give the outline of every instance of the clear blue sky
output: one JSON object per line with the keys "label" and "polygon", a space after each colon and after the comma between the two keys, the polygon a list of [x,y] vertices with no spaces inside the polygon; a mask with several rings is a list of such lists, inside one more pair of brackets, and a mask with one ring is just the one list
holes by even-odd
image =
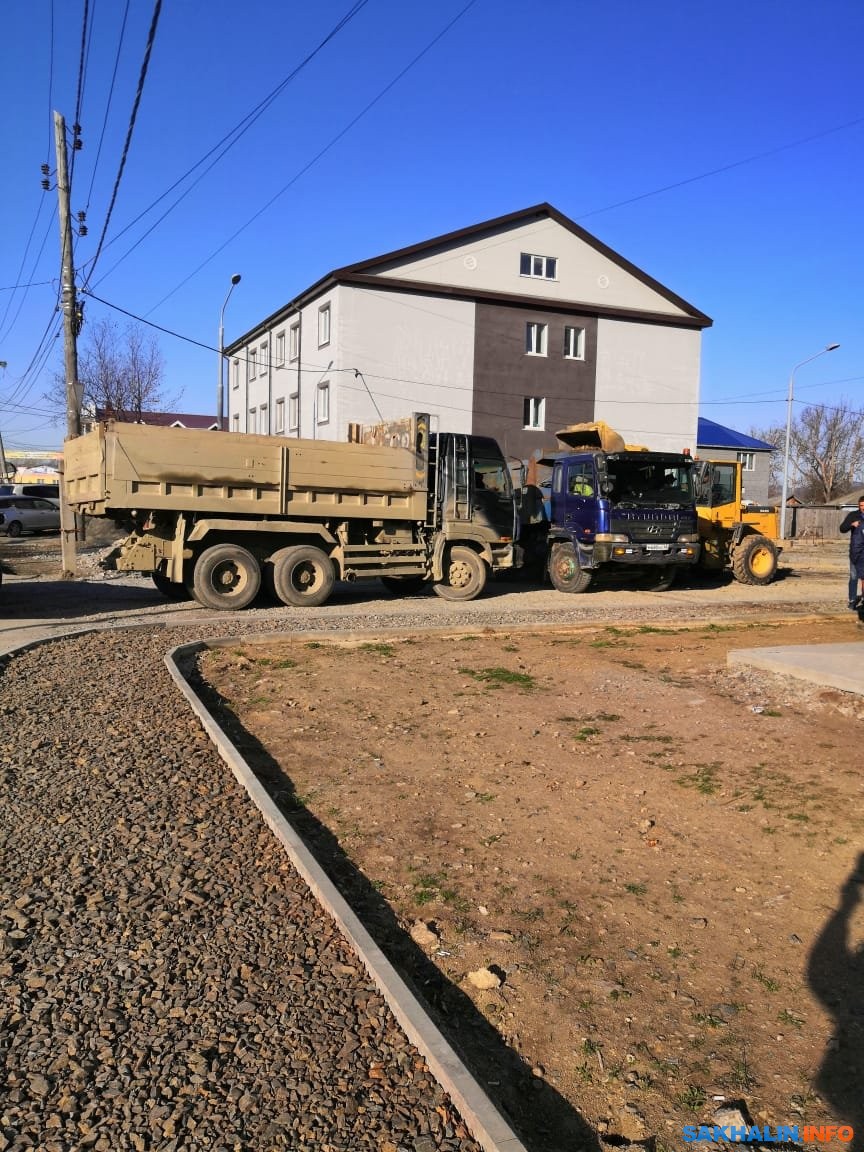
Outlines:
{"label": "clear blue sky", "polygon": [[[212,348],[217,344],[219,312],[233,272],[243,274],[225,313],[226,343],[332,269],[546,200],[714,320],[703,338],[701,415],[743,431],[783,422],[791,367],[837,340],[842,348],[798,370],[795,403],[864,403],[864,162],[864,4],[859,0],[726,0],[721,4],[687,0],[435,0],[318,0],[313,4],[252,0],[165,0],[116,202],[89,287],[102,300]],[[56,312],[59,260],[55,191],[42,193],[40,164],[55,168],[51,111],[58,109],[72,126],[78,105],[84,0],[6,0],[2,10],[0,322],[0,430],[7,448],[57,447],[64,433],[40,399],[63,360]],[[87,209],[88,236],[75,244],[80,284],[95,254],[118,173],[153,14],[152,0],[130,0],[122,49],[118,50],[126,0],[88,0],[91,19],[79,115],[85,148],[75,155],[72,210]],[[166,363],[166,389],[186,412],[215,410],[217,353],[157,332]],[[357,11],[214,166],[191,169],[253,111],[353,9]],[[89,298],[86,319],[123,315]]]}

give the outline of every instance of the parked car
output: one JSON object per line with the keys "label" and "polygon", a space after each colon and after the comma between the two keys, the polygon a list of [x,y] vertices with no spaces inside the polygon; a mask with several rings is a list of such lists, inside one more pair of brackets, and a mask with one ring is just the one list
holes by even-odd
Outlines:
{"label": "parked car", "polygon": [[52,531],[58,531],[60,527],[60,512],[57,504],[46,498],[20,495],[0,496],[0,532],[12,537],[18,537],[25,531],[36,533]]}
{"label": "parked car", "polygon": [[32,483],[6,484],[0,485],[0,496],[11,495],[23,495],[47,498],[59,504],[59,482],[34,482]]}

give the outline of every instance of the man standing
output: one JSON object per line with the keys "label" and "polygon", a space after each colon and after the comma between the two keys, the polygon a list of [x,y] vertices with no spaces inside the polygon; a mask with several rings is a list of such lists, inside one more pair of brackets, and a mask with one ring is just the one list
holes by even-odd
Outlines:
{"label": "man standing", "polygon": [[850,561],[848,595],[848,608],[855,611],[860,605],[862,598],[862,581],[864,581],[864,495],[858,499],[858,509],[849,512],[839,526],[839,531],[843,533],[850,532]]}

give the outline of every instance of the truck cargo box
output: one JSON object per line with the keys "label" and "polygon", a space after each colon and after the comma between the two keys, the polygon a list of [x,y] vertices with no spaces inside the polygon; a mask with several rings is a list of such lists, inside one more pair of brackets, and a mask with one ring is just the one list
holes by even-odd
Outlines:
{"label": "truck cargo box", "polygon": [[349,518],[353,516],[416,520],[425,519],[427,502],[427,464],[424,452],[405,447],[292,439],[258,435],[162,427],[108,421],[83,436],[65,441],[64,452],[64,482],[68,502],[78,511],[101,516],[138,510],[263,517]]}

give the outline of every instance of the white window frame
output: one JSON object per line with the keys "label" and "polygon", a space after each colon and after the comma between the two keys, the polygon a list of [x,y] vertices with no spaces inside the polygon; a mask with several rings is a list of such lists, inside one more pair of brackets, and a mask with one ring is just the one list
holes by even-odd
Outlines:
{"label": "white window frame", "polygon": [[550,280],[557,280],[557,270],[558,258],[523,252],[520,255],[520,277]]}
{"label": "white window frame", "polygon": [[529,430],[545,430],[545,398],[537,397],[525,397],[523,401],[523,413],[524,429]]}
{"label": "white window frame", "polygon": [[270,435],[269,422],[269,411],[267,403],[262,403],[259,408],[258,423],[258,430],[261,435]]}
{"label": "white window frame", "polygon": [[239,388],[240,378],[240,363],[239,358],[234,358],[231,363],[231,370],[232,388],[236,389]]}
{"label": "white window frame", "polygon": [[742,465],[742,472],[754,472],[756,469],[756,453],[753,451],[739,451],[737,454],[737,461]]}
{"label": "white window frame", "polygon": [[285,403],[284,398],[277,398],[275,408],[275,414],[274,433],[277,435],[283,435],[285,431]]}
{"label": "white window frame", "polygon": [[565,359],[580,360],[585,360],[585,329],[581,327],[568,325],[564,327],[564,349],[563,354]]}
{"label": "white window frame", "polygon": [[275,340],[275,368],[281,368],[285,366],[285,333],[283,329],[282,331],[276,333]]}
{"label": "white window frame", "polygon": [[249,348],[247,353],[248,357],[247,362],[247,381],[255,378],[257,374],[257,348]]}
{"label": "white window frame", "polygon": [[232,416],[232,432],[239,432],[240,430],[239,423],[240,425],[240,420],[239,413],[234,413]]}
{"label": "white window frame", "polygon": [[259,375],[263,376],[267,375],[269,355],[268,357],[269,347],[267,342],[262,342],[259,347],[260,354],[259,361]]}
{"label": "white window frame", "polygon": [[331,314],[330,305],[329,303],[319,308],[318,315],[318,348],[323,347],[329,344],[331,339]]}
{"label": "white window frame", "polygon": [[289,433],[298,431],[299,427],[299,393],[295,392],[289,396],[288,415],[288,429]]}
{"label": "white window frame", "polygon": [[525,355],[547,356],[548,325],[541,322],[532,321],[526,323],[525,344]]}
{"label": "white window frame", "polygon": [[330,381],[323,381],[318,384],[316,391],[316,423],[320,425],[329,423],[330,419]]}
{"label": "white window frame", "polygon": [[257,434],[257,407],[252,407],[248,409],[247,420],[247,432],[250,434]]}
{"label": "white window frame", "polygon": [[291,326],[289,330],[289,362],[294,362],[298,360],[299,356],[300,334],[300,325],[299,322]]}

